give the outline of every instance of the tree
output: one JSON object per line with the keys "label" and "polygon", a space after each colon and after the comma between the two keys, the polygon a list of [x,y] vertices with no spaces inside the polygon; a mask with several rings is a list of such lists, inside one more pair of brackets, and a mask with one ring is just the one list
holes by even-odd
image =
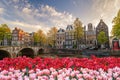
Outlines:
{"label": "tree", "polygon": [[1,24],[0,27],[0,44],[2,40],[3,41],[5,39],[10,40],[11,38],[11,31],[7,24]]}
{"label": "tree", "polygon": [[38,41],[40,44],[40,46],[45,44],[46,38],[46,36],[44,32],[40,29],[37,31],[38,37]]}
{"label": "tree", "polygon": [[108,40],[106,35],[104,31],[103,31],[99,32],[97,39],[99,44],[100,43],[102,45],[104,45]]}
{"label": "tree", "polygon": [[120,24],[115,24],[117,25],[113,25],[112,30],[112,35],[115,37],[120,38]]}
{"label": "tree", "polygon": [[56,36],[58,29],[56,27],[52,27],[47,34],[48,36],[47,37],[47,41],[49,45],[55,47],[55,42],[56,44],[55,40],[56,42]]}
{"label": "tree", "polygon": [[112,32],[111,32],[113,36],[118,37],[116,38],[120,38],[120,10],[119,10],[116,17],[113,19],[112,24],[113,22]]}
{"label": "tree", "polygon": [[84,33],[82,25],[82,22],[78,19],[80,18],[76,18],[75,22],[74,20],[75,33],[75,37],[77,41],[77,48],[79,48],[79,41],[80,43],[83,37]]}
{"label": "tree", "polygon": [[43,46],[46,42],[46,36],[44,32],[40,29],[34,34],[34,41],[41,46]]}
{"label": "tree", "polygon": [[34,45],[37,45],[38,41],[38,35],[36,31],[33,36],[34,40]]}
{"label": "tree", "polygon": [[119,24],[120,22],[120,10],[119,10],[116,17],[114,18],[112,22],[115,24]]}

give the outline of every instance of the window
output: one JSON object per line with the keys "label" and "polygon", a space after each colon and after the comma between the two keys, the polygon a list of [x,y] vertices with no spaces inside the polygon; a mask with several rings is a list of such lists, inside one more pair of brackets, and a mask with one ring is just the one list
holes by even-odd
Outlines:
{"label": "window", "polygon": [[99,32],[99,30],[96,31]]}
{"label": "window", "polygon": [[66,46],[68,43],[68,41],[66,41]]}
{"label": "window", "polygon": [[13,40],[17,40],[19,38],[15,37],[14,36]]}
{"label": "window", "polygon": [[74,33],[72,33],[72,36],[74,36]]}
{"label": "window", "polygon": [[61,40],[60,43],[61,45]]}
{"label": "window", "polygon": [[69,36],[69,39],[71,39],[71,36]]}
{"label": "window", "polygon": [[66,36],[66,39],[68,39],[68,36]]}
{"label": "window", "polygon": [[66,37],[68,35],[67,31],[66,33]]}
{"label": "window", "polygon": [[68,31],[68,35],[69,37],[69,33]]}
{"label": "window", "polygon": [[74,39],[74,36],[72,36],[72,39]]}
{"label": "window", "polygon": [[69,43],[70,46],[72,44],[70,40]]}

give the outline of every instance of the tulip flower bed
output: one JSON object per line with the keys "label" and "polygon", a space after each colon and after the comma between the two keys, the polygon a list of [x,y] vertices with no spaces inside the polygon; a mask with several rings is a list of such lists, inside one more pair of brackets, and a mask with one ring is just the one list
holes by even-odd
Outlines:
{"label": "tulip flower bed", "polygon": [[98,58],[93,56],[89,59],[90,58],[67,58],[69,57],[63,58],[43,58],[37,57],[33,59],[31,58],[25,57],[9,58],[5,58],[2,60],[0,60],[0,80],[120,80],[120,58],[110,57],[102,58]]}

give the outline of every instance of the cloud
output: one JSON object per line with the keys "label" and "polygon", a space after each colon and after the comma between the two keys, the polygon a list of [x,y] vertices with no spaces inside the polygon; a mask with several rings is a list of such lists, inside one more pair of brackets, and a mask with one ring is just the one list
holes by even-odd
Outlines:
{"label": "cloud", "polygon": [[18,3],[20,1],[18,0],[12,0],[13,2]]}
{"label": "cloud", "polygon": [[24,12],[22,13],[29,14],[33,11],[31,9],[25,7],[25,9],[24,7],[22,11]]}
{"label": "cloud", "polygon": [[4,13],[4,9],[2,8],[0,8],[0,14],[3,14]]}
{"label": "cloud", "polygon": [[[56,26],[58,28],[62,27],[63,28],[65,29],[68,24],[72,24],[72,23],[74,19],[73,15],[69,13],[64,11],[64,12],[57,11],[54,7],[47,5],[41,5],[37,7],[36,7],[32,4],[29,3],[28,0],[11,0],[7,2],[7,1],[2,0],[1,3],[4,3],[4,5],[1,5],[2,7],[4,6],[4,8],[6,11],[4,15],[5,16],[2,16],[0,20],[2,21],[0,23],[7,23],[11,28],[12,30],[15,27],[19,27],[24,30],[28,32],[38,31],[36,30],[41,29],[45,32],[47,32],[51,27]],[[2,9],[0,8],[0,12],[2,12]]]}
{"label": "cloud", "polygon": [[73,2],[73,3],[76,7],[76,2],[74,1]]}
{"label": "cloud", "polygon": [[100,19],[102,18],[108,26],[109,28],[109,34],[112,28],[112,22],[113,18],[117,15],[118,10],[120,9],[120,4],[119,6],[120,0],[93,0],[92,8],[91,12],[92,11],[91,15],[92,19],[91,17],[92,21],[90,21],[97,25]]}
{"label": "cloud", "polygon": [[[40,24],[29,24],[30,23],[22,22],[22,21],[11,21],[11,20],[6,20],[6,19],[0,18],[1,24],[4,24],[4,23],[6,24],[9,25],[10,28],[11,28],[12,31],[16,27],[23,29],[25,32],[36,32],[39,29],[43,30],[44,33],[48,33],[46,32],[47,31],[50,29],[45,27],[42,27],[46,25],[42,24],[41,22]],[[45,30],[47,30],[45,31]]]}
{"label": "cloud", "polygon": [[76,18],[73,16],[73,15],[66,12],[59,12],[54,8],[48,5],[44,5],[46,6],[41,6],[41,12],[43,12],[39,15],[45,14],[43,16],[47,18],[49,22],[53,24],[53,26],[61,27],[65,28],[68,24],[72,24],[74,19]]}
{"label": "cloud", "polygon": [[[22,28],[26,31],[32,32],[33,31],[38,30],[38,28],[42,28],[46,33],[51,27],[56,26],[57,28],[61,28],[60,27],[65,29],[68,24],[72,24],[75,19],[74,15],[75,16],[76,16],[75,14],[73,15],[70,13],[65,11],[62,12],[57,9],[56,8],[49,5],[38,4],[34,5],[34,3],[30,3],[29,0],[1,0],[0,5],[0,23],[5,23],[9,24],[12,28],[17,26]],[[98,25],[100,19],[102,18],[106,24],[107,24],[109,28],[109,32],[111,31],[112,27],[112,22],[113,18],[117,15],[117,12],[120,8],[120,4],[119,6],[120,0],[91,0],[90,6],[88,1],[88,4],[87,2],[88,0],[84,2],[83,0],[81,3],[81,0],[80,1],[76,0],[74,1],[72,0],[73,4],[71,8],[71,12],[74,11],[72,12],[77,11],[74,13],[77,13],[79,18],[81,15],[81,20],[83,23],[84,24],[88,24],[89,22],[93,23],[93,25],[97,26],[97,23]],[[79,4],[82,3],[82,2],[88,5],[86,6],[85,7],[83,12],[81,8],[82,7],[84,6],[84,4],[79,6],[80,8],[77,9],[75,5],[79,3]],[[77,10],[73,10],[72,10],[72,8],[75,9]],[[73,6],[74,4],[74,8]],[[82,15],[83,14],[85,15]]]}
{"label": "cloud", "polygon": [[19,25],[21,29],[26,30],[31,32],[31,30],[32,28],[32,31],[36,31],[36,30],[40,29],[44,30],[45,29],[41,27],[43,26],[39,24],[40,25],[36,24],[29,24],[24,22],[16,21],[10,21],[9,24],[16,25],[14,26],[19,27]]}

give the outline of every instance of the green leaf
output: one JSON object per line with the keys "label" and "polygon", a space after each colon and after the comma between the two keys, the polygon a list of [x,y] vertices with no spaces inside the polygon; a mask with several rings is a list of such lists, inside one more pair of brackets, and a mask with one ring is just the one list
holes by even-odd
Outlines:
{"label": "green leaf", "polygon": [[29,76],[29,69],[30,68],[26,67],[26,71],[24,75]]}

